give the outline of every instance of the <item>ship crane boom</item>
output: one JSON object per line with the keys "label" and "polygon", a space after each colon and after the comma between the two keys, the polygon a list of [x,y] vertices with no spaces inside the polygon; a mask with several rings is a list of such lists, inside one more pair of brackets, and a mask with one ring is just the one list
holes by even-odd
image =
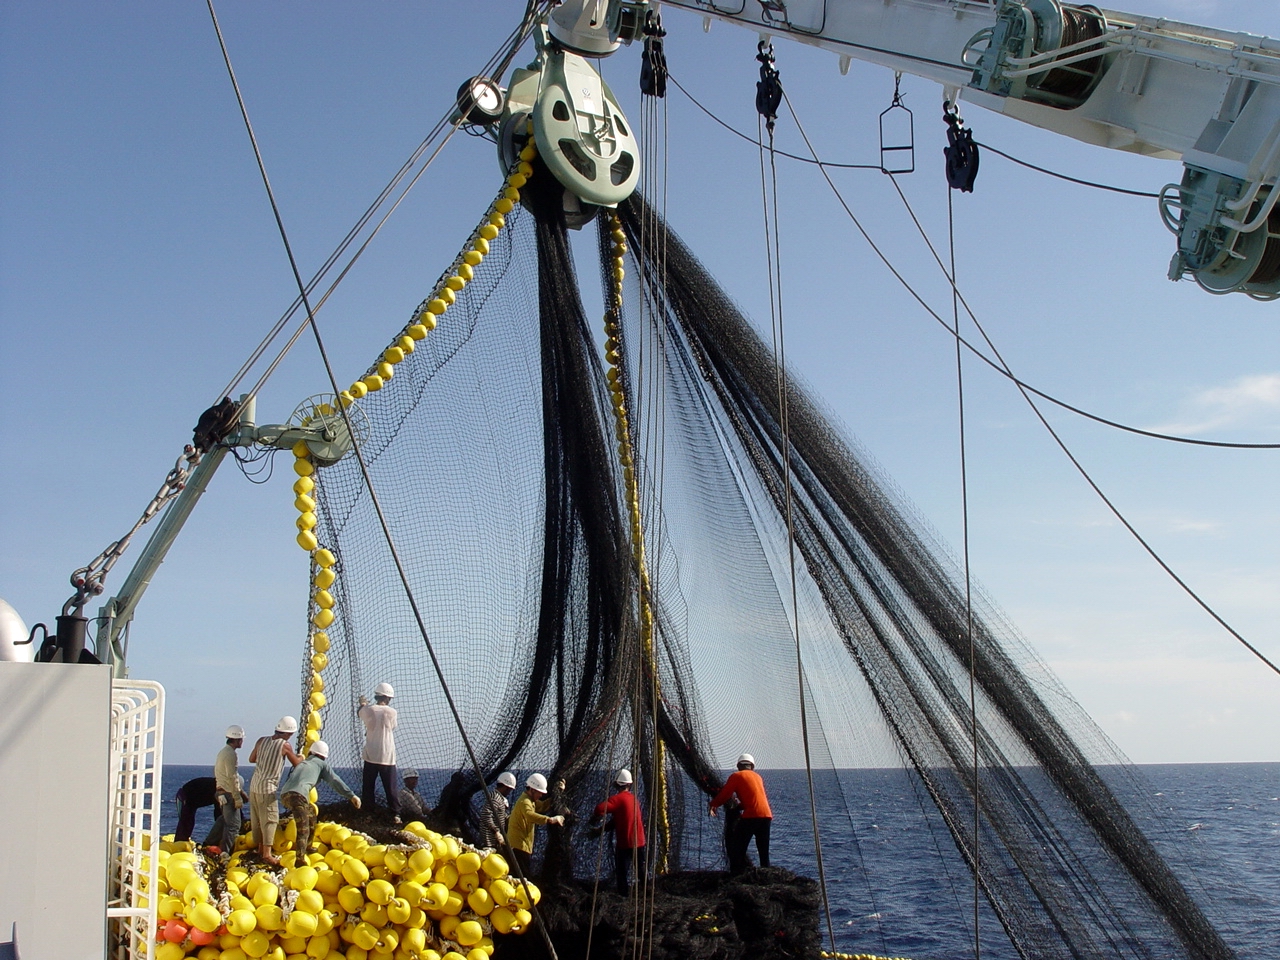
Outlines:
{"label": "ship crane boom", "polygon": [[[1033,125],[1091,144],[1184,162],[1183,178],[1161,191],[1160,214],[1178,241],[1169,272],[1171,280],[1189,276],[1211,293],[1243,292],[1260,299],[1280,298],[1280,191],[1275,190],[1280,167],[1280,40],[1050,0],[667,0],[665,5],[742,26],[768,37],[794,40],[838,54],[842,71],[854,58],[939,82],[948,100],[962,99]],[[613,6],[635,6],[633,1],[613,0]]]}

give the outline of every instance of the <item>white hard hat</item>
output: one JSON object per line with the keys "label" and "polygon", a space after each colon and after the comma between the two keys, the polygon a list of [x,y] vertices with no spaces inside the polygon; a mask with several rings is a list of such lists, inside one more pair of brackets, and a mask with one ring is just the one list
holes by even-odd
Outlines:
{"label": "white hard hat", "polygon": [[329,753],[329,746],[324,740],[316,740],[311,746],[309,751],[311,755],[316,756],[322,759],[326,759]]}
{"label": "white hard hat", "polygon": [[742,753],[737,761],[737,765],[740,767],[745,764],[755,767],[755,759],[750,753]]}
{"label": "white hard hat", "polygon": [[614,781],[615,785],[629,785],[633,784],[633,778],[631,772],[627,769],[620,769]]}
{"label": "white hard hat", "polygon": [[526,782],[527,787],[543,793],[547,792],[548,786],[547,781],[545,776],[539,773],[534,773],[529,776]]}
{"label": "white hard hat", "polygon": [[514,789],[518,783],[513,773],[509,772],[504,772],[497,779],[498,784],[508,787],[510,789]]}
{"label": "white hard hat", "polygon": [[413,779],[419,779],[419,775],[416,769],[407,769],[402,774],[402,779],[406,780]]}
{"label": "white hard hat", "polygon": [[374,689],[375,696],[387,697],[389,698],[394,697],[394,690],[391,684],[386,682],[380,682]]}
{"label": "white hard hat", "polygon": [[292,734],[297,732],[298,728],[298,722],[294,717],[286,716],[280,719],[276,725],[275,732]]}
{"label": "white hard hat", "polygon": [[238,725],[232,725],[227,728],[225,736],[228,740],[237,739],[244,739],[245,735],[245,731],[244,728]]}

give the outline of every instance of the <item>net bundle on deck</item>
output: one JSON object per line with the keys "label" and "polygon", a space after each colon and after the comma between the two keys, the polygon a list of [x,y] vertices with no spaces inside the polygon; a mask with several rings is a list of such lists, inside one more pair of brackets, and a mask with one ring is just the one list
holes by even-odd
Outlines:
{"label": "net bundle on deck", "polygon": [[[723,843],[701,812],[738,752],[751,750],[763,768],[805,766],[800,720],[804,704],[824,840],[850,843],[851,767],[900,762],[922,800],[922,829],[937,829],[946,847],[930,870],[978,860],[984,897],[1022,957],[1226,958],[1234,956],[1148,837],[1155,821],[1125,808],[1142,791],[1118,754],[992,606],[977,598],[971,659],[963,580],[892,490],[792,379],[787,381],[788,431],[783,435],[775,357],[733,303],[653,210],[635,197],[619,209],[631,257],[618,336],[654,620],[654,652],[642,650],[639,582],[599,323],[583,307],[557,188],[541,168],[488,255],[439,326],[361,407],[370,424],[363,450],[431,637],[489,783],[503,770],[540,771],[567,784],[554,801],[575,814],[569,829],[551,832],[546,872],[591,877],[598,871],[598,846],[582,828],[618,766],[635,769],[654,861],[665,856],[669,869],[723,869]],[[318,472],[317,537],[339,558],[324,730],[338,765],[357,766],[363,735],[354,704],[380,680],[396,685],[398,765],[460,772],[450,813],[465,830],[476,780],[406,601],[358,468],[350,459]],[[837,891],[856,915],[874,914],[876,877]],[[976,680],[978,774],[975,781],[969,695],[970,668]],[[601,265],[608,285],[614,239],[601,227]],[[792,603],[791,536],[798,571]],[[792,533],[785,523],[789,472]],[[665,817],[650,800],[667,795]]]}

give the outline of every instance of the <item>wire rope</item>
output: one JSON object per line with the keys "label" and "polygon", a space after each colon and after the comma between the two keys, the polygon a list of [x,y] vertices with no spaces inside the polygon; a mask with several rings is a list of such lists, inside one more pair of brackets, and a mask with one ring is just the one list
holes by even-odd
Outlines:
{"label": "wire rope", "polygon": [[[759,146],[759,141],[742,132],[717,116],[689,93],[674,76],[669,75],[668,79],[700,110],[712,120],[734,135],[755,146]],[[861,169],[878,171],[882,169],[880,164],[871,164],[828,163],[829,166],[844,169]],[[814,160],[776,149],[776,155],[803,162],[813,164]]]}
{"label": "wire rope", "polygon": [[[1122,431],[1165,441],[1191,445],[1233,449],[1280,449],[1280,443],[1252,443],[1205,440],[1147,430],[1105,418],[1073,405],[1041,390],[1017,377],[1005,366],[989,357],[969,341],[961,337],[960,341],[967,350],[997,373],[1019,387],[1053,404],[1082,417]],[[929,241],[920,222],[895,176],[889,175],[917,230],[921,234],[940,268],[946,270],[937,251]],[[976,320],[974,313],[961,292],[957,290],[956,294],[967,315]],[[934,314],[934,318],[945,326],[945,322]]]}
{"label": "wire rope", "polygon": [[[798,601],[798,578],[791,469],[791,444],[786,360],[776,158],[774,147],[774,118],[758,113],[757,126],[766,253],[769,278],[770,309],[781,432],[781,454],[791,600],[791,609],[801,730],[816,864],[831,951],[837,950],[823,856],[812,767]],[[769,171],[766,179],[764,131],[766,127],[768,135]],[[773,47],[762,44],[760,58],[763,64],[767,48],[770,67]]]}
{"label": "wire rope", "polygon": [[974,142],[983,149],[996,154],[1014,163],[1043,174],[1072,183],[1115,193],[1143,198],[1159,199],[1161,194],[1113,186],[1075,177],[1057,172],[1020,159],[988,144]]}
{"label": "wire rope", "polygon": [[[414,167],[441,132],[450,126],[449,118],[453,110],[452,108],[439,120],[348,232],[306,285],[307,295],[315,289],[397,187]],[[482,74],[494,73],[501,75],[530,34],[539,4],[531,0],[524,18],[482,68]],[[218,396],[229,396],[236,388],[303,304],[300,295],[272,327]],[[377,225],[317,304],[317,310],[347,274],[388,219],[389,213]],[[306,328],[305,320],[249,393],[256,394]],[[440,144],[409,184],[411,188],[435,159],[444,145]],[[454,123],[444,142],[452,138],[459,125]],[[397,207],[407,192],[407,188],[391,209]]]}
{"label": "wire rope", "polygon": [[[1014,382],[1042,424],[1076,469],[1108,508],[1153,559],[1190,598],[1227,632],[1274,672],[1280,675],[1280,668],[1238,632],[1185,582],[1138,532],[1100,488],[1063,441],[1031,398],[1032,391],[1023,387],[1004,361],[961,295],[957,293],[961,302],[997,358],[1010,380]],[[818,167],[846,214],[877,256],[910,295],[934,319],[946,328],[946,322],[920,295],[875,242],[849,206],[820,162]],[[784,93],[784,98],[802,136],[816,159],[817,155],[789,100]],[[936,259],[940,259],[930,243]]]}
{"label": "wire rope", "polygon": [[[435,650],[377,493],[347,407],[337,404],[351,439],[352,447],[391,558],[443,694],[487,801],[491,798],[491,791],[485,780],[483,770],[465,726]],[[218,41],[276,224],[316,342],[317,348],[335,396],[339,393],[339,387],[312,309],[266,170],[265,165],[229,55],[212,0],[206,0]],[[536,904],[531,899],[530,906],[552,960],[557,960],[557,954]],[[514,858],[520,880],[526,879]]]}
{"label": "wire rope", "polygon": [[[653,547],[651,563],[653,574],[650,580],[651,604],[656,610],[659,578],[663,553],[663,529],[661,507],[664,498],[666,421],[666,382],[667,356],[664,323],[642,323],[642,329],[652,330],[650,392],[650,414],[648,418],[646,443],[652,446],[649,458],[652,490],[648,515],[651,519],[649,534]],[[645,196],[657,195],[659,184],[665,197],[667,174],[665,156],[659,161],[660,153],[666,150],[664,125],[662,145],[658,144],[657,133],[659,114],[666,120],[666,98],[642,96],[642,126],[646,126],[646,140],[650,145],[646,162],[648,185]],[[652,957],[655,941],[657,883],[641,886],[641,899],[644,909],[647,940],[647,957]],[[658,703],[655,695],[651,718],[656,736]],[[658,289],[666,290],[666,273],[659,268]],[[646,307],[642,284],[639,305],[642,317]],[[665,304],[659,302],[657,309],[665,311]],[[655,751],[656,762],[662,762],[659,753]],[[660,215],[665,221],[665,203]],[[632,865],[638,870],[641,865],[637,862]]]}
{"label": "wire rope", "polygon": [[969,697],[973,774],[973,927],[975,960],[981,960],[980,913],[980,827],[981,805],[978,745],[979,734],[976,711],[976,661],[973,630],[972,584],[969,529],[970,525],[967,468],[965,405],[963,370],[963,351],[960,341],[960,320],[958,290],[956,275],[953,191],[948,184],[947,190],[948,230],[953,321],[955,336],[958,425],[962,534],[962,549],[965,589],[966,636],[969,659]]}
{"label": "wire rope", "polygon": [[[1160,199],[1160,193],[1125,188],[1071,176],[1022,160],[1006,152],[985,143],[976,143],[983,149],[988,150],[1014,163],[1043,174],[1079,185],[1139,198]],[[749,143],[756,143],[753,139],[718,116],[698,100],[673,77],[669,77],[672,83],[702,112],[710,119],[734,135]],[[885,171],[882,164],[839,163],[814,159],[778,150],[777,155],[812,165],[820,164],[835,169],[855,169]]]}
{"label": "wire rope", "polygon": [[[1018,379],[984,354],[962,337],[961,343],[995,371],[1045,400],[1082,417],[1119,430],[1154,439],[1193,445],[1234,449],[1280,449],[1280,443],[1259,443],[1216,441],[1174,435],[1132,426],[1087,411]],[[979,144],[982,148],[991,150],[1013,161],[1036,170],[1074,182],[1142,197],[1155,197],[1159,195],[1098,184],[1061,175],[1022,161],[985,144]],[[823,168],[836,169],[863,169],[884,171],[879,164],[849,164],[826,161],[813,157],[803,157],[778,150],[778,155]],[[713,114],[682,87],[672,76],[671,81],[696,106],[716,122],[737,136],[753,144],[757,142]],[[897,180],[890,174],[896,186]]]}
{"label": "wire rope", "polygon": [[[416,174],[387,211],[374,229],[364,241],[313,307],[313,311],[319,311],[344,279],[390,217],[398,207],[460,127],[462,121],[458,120],[428,160]],[[259,378],[250,391],[250,396],[256,396],[292,348],[309,327],[309,321],[305,316],[293,334]]]}

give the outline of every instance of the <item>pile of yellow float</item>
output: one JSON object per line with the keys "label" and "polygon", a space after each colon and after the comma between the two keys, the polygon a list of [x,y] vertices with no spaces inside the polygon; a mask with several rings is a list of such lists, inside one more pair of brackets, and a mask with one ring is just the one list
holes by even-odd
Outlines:
{"label": "pile of yellow float", "polygon": [[275,846],[283,866],[276,868],[245,862],[246,850],[238,849],[223,865],[175,844],[164,844],[159,854],[158,942],[151,956],[158,960],[195,957],[201,960],[323,960],[327,957],[368,960],[488,960],[494,949],[493,934],[522,934],[529,928],[540,894],[536,886],[509,875],[507,862],[500,854],[476,849],[415,822],[403,828],[415,842],[388,846],[335,822],[320,822],[315,833],[317,851],[302,859],[293,849],[294,823],[283,822]]}

